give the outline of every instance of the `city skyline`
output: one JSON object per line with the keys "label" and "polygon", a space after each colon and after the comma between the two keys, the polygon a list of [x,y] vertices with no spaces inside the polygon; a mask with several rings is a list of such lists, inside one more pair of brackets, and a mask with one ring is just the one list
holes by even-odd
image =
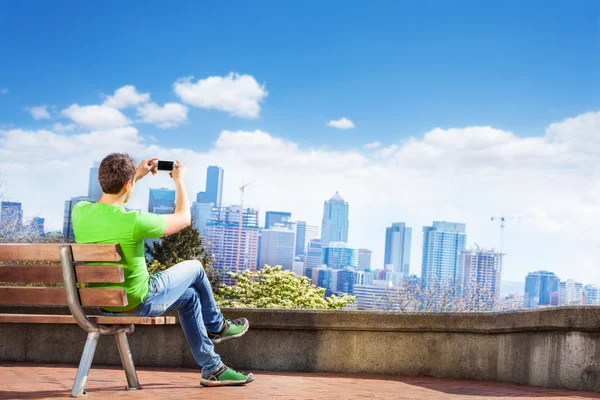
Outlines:
{"label": "city skyline", "polygon": [[[43,3],[32,12],[26,5],[12,1],[3,8],[4,22],[0,27],[0,45],[9,63],[0,64],[0,170],[6,201],[23,201],[24,217],[43,216],[50,231],[62,228],[65,199],[88,194],[89,167],[112,151],[129,152],[138,162],[147,157],[181,160],[188,168],[188,193],[206,190],[206,167],[218,165],[228,172],[222,195],[223,204],[239,204],[241,181],[250,182],[243,202],[263,210],[288,210],[296,220],[321,225],[323,201],[338,191],[352,207],[347,245],[372,250],[373,265],[382,265],[385,228],[400,220],[417,232],[433,220],[460,221],[468,226],[469,242],[504,252],[503,271],[505,280],[521,282],[528,271],[551,270],[580,282],[599,283],[597,222],[600,218],[599,176],[600,154],[600,98],[598,94],[597,25],[597,3],[581,1],[576,7],[538,1],[504,4],[474,2],[428,4],[387,1],[358,9],[309,1],[305,3],[245,4],[232,8],[225,4],[147,5],[143,18],[135,4],[106,4],[101,13],[85,1],[66,9]],[[167,173],[141,179],[127,208],[147,209],[149,187],[172,187]],[[415,235],[411,247],[411,274],[420,271],[421,246]],[[287,22],[289,14],[312,23],[307,31]],[[492,215],[508,217],[504,230],[489,219]],[[224,26],[231,26],[228,35],[211,35]],[[265,17],[267,23],[256,26],[254,17]],[[105,29],[123,21],[121,31]],[[39,41],[41,31],[48,33],[50,41]],[[18,41],[10,40],[16,31],[23,32]],[[147,21],[160,21],[150,29]]]}
{"label": "city skyline", "polygon": [[[252,240],[245,231],[260,231],[257,225],[260,217],[258,210],[248,209],[244,213],[244,239],[242,259],[257,259],[257,269],[265,265],[279,265],[300,275],[310,276],[316,283],[329,285],[326,290],[336,293],[354,289],[354,284],[369,285],[376,279],[389,285],[397,284],[401,279],[409,279],[404,270],[399,272],[397,266],[386,261],[383,268],[370,268],[371,251],[363,248],[357,249],[350,248],[346,242],[333,242],[321,247],[319,239],[319,254],[308,251],[296,259],[298,233],[306,237],[306,222],[291,222],[291,212],[267,211],[265,215],[265,229]],[[434,221],[432,226],[423,227],[423,245],[427,250],[422,261],[422,281],[426,288],[432,286],[430,281],[445,281],[462,286],[460,295],[470,296],[482,290],[477,296],[487,296],[489,305],[499,301],[503,254],[494,250],[476,249],[465,249],[466,229],[465,224],[440,221]],[[539,306],[561,306],[573,304],[598,304],[599,291],[597,285],[585,285],[570,279],[562,281],[551,272],[540,271],[527,274],[523,304],[527,309]],[[218,251],[229,255],[215,257],[215,267],[222,272],[231,268],[224,259],[231,259],[233,254],[230,248],[237,239],[232,236],[233,229],[222,229],[215,231],[216,226],[231,228],[235,225],[231,216],[236,213],[235,206],[215,207],[212,202],[208,202],[204,192],[198,192],[199,201],[192,203],[191,211],[194,225],[208,241],[224,239],[230,245],[217,244]],[[386,228],[386,260],[403,255],[405,244],[410,242],[411,228],[407,228],[404,223],[392,223],[391,227]],[[175,206],[175,190],[150,188],[148,210],[157,213],[172,213]],[[17,220],[12,225],[23,225],[21,202],[3,202],[0,217],[4,223],[9,219]],[[66,201],[63,232],[68,239],[73,235],[70,215],[73,205],[80,201],[94,201],[91,197],[79,196]],[[336,193],[333,198],[325,202],[324,217],[328,215],[328,208],[337,203],[343,207],[342,215],[347,221],[349,205]],[[44,234],[44,218],[34,217],[28,229],[33,233]],[[89,175],[89,195],[97,179],[98,163],[94,162]],[[344,279],[338,284],[338,271],[344,269]],[[553,284],[547,284],[544,275],[550,276]],[[401,252],[394,255],[391,250],[395,246]],[[211,237],[206,237],[206,226],[212,226],[208,233]],[[262,249],[258,236],[264,236]],[[245,261],[245,267],[256,268]],[[320,260],[307,261],[309,256]],[[314,273],[321,277],[317,282]],[[433,269],[433,274],[424,272]],[[429,259],[439,260],[432,263]]]}

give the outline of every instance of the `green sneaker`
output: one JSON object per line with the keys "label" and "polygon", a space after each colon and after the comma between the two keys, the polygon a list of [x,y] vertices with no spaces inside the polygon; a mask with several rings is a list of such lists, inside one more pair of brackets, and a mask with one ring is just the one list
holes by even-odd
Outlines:
{"label": "green sneaker", "polygon": [[243,318],[239,318],[235,320],[231,320],[227,318],[224,318],[224,322],[221,331],[216,333],[208,332],[208,336],[214,344],[217,344],[230,339],[237,338],[242,336],[246,333],[249,328],[249,323],[247,319]]}
{"label": "green sneaker", "polygon": [[241,373],[234,370],[224,365],[223,367],[213,374],[208,376],[203,375],[200,381],[200,385],[207,387],[232,386],[239,386],[244,385],[251,382],[255,380],[253,373],[245,374]]}

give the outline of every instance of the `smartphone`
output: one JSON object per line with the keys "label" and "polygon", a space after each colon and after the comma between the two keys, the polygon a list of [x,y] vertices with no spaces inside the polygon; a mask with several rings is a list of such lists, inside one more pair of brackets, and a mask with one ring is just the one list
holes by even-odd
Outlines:
{"label": "smartphone", "polygon": [[160,160],[158,161],[157,170],[162,171],[172,171],[174,168],[174,161],[168,161]]}

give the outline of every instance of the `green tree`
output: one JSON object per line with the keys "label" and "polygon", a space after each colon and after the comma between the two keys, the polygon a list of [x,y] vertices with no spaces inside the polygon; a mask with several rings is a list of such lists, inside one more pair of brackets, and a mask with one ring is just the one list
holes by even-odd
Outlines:
{"label": "green tree", "polygon": [[199,231],[192,226],[190,226],[178,232],[156,241],[150,244],[146,243],[145,246],[148,264],[148,269],[151,274],[162,271],[182,261],[195,259],[200,261],[203,265],[206,272],[213,287],[213,291],[219,287],[219,275],[212,267],[212,257],[208,254],[200,236]]}
{"label": "green tree", "polygon": [[325,289],[313,286],[307,277],[300,277],[287,270],[282,270],[281,266],[272,267],[266,266],[257,272],[247,271],[239,273],[230,273],[228,274],[238,282],[236,286],[221,286],[215,298],[221,307],[277,308],[324,309],[339,309],[354,301],[354,297],[347,295],[325,297]]}

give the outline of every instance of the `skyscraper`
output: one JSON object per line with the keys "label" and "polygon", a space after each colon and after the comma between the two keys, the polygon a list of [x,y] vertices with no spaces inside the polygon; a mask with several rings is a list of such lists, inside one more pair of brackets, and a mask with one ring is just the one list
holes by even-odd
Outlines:
{"label": "skyscraper", "polygon": [[206,234],[206,229],[207,221],[211,219],[213,212],[213,203],[197,202],[193,202],[191,211],[192,223],[195,229],[199,231],[201,237],[204,237]]}
{"label": "skyscraper", "polygon": [[43,235],[45,231],[44,232],[44,227],[45,219],[41,217],[34,217],[31,222],[31,230],[33,234],[38,235]]}
{"label": "skyscraper", "polygon": [[600,305],[600,287],[597,285],[591,284],[584,286],[585,304],[588,305]]}
{"label": "skyscraper", "polygon": [[464,272],[463,294],[470,298],[477,298],[491,306],[499,300],[502,269],[502,262],[503,254],[492,250],[477,249],[467,250],[462,252],[462,268]]}
{"label": "skyscraper", "polygon": [[[240,210],[239,206],[214,208],[211,218],[206,223],[206,244],[208,253],[214,256],[213,266],[221,275],[223,284],[231,284],[235,282],[227,276],[228,271],[235,272],[237,259]],[[242,212],[242,226],[240,243],[239,272],[246,270],[256,270],[258,251],[259,230],[258,219],[258,209],[246,208]]]}
{"label": "skyscraper", "polygon": [[524,308],[535,308],[539,306],[549,306],[551,303],[551,297],[553,293],[558,291],[559,279],[553,272],[545,271],[541,270],[530,273],[527,275],[525,283]]}
{"label": "skyscraper", "polygon": [[312,278],[312,270],[318,268],[322,266],[322,257],[323,251],[320,239],[314,239],[309,242],[307,248],[305,262],[305,276]]}
{"label": "skyscraper", "polygon": [[322,258],[322,264],[332,269],[341,269],[345,267],[351,267],[355,269],[358,267],[358,250],[353,248],[349,248],[345,242],[331,242],[324,246],[323,245]]}
{"label": "skyscraper", "polygon": [[460,262],[461,252],[465,251],[466,241],[466,227],[464,223],[457,223],[441,221],[434,221],[432,226],[423,227],[423,243],[422,278],[426,287],[431,288],[439,287],[439,285],[455,285],[463,282],[463,275],[460,266]]}
{"label": "skyscraper", "polygon": [[220,208],[222,204],[222,194],[224,174],[224,170],[217,166],[210,166],[207,168],[206,189],[205,195],[208,201],[212,203],[218,208]]}
{"label": "skyscraper", "polygon": [[322,224],[321,237],[322,244],[325,245],[331,242],[348,242],[349,216],[349,206],[340,195],[337,191],[334,196],[328,201],[324,202],[324,208]]}
{"label": "skyscraper", "polygon": [[165,187],[160,189],[150,189],[149,194],[148,212],[156,213],[165,214],[173,213],[175,209],[175,190],[166,189]]}
{"label": "skyscraper", "polygon": [[403,278],[408,277],[410,272],[410,254],[411,246],[412,228],[406,227],[404,222],[396,222],[398,223],[393,223],[391,227],[386,228],[386,238],[384,258],[384,265],[391,265],[391,270],[395,272]]}
{"label": "skyscraper", "polygon": [[265,223],[264,228],[269,229],[276,224],[286,223],[290,221],[291,217],[291,213],[287,212],[271,211],[267,211],[265,214]]}
{"label": "skyscraper", "polygon": [[370,269],[371,267],[371,261],[372,251],[367,249],[359,249],[358,268],[360,270]]}
{"label": "skyscraper", "polygon": [[282,266],[284,270],[293,270],[295,248],[296,234],[295,230],[283,224],[277,223],[267,229],[263,229],[260,249],[259,262],[259,269],[267,265],[273,267],[278,265]]}
{"label": "skyscraper", "polygon": [[95,161],[90,169],[89,178],[88,193],[88,197],[94,201],[97,201],[101,197],[102,193],[102,189],[100,185],[98,177],[99,175],[99,168],[100,162]]}
{"label": "skyscraper", "polygon": [[583,292],[583,287],[582,283],[576,282],[571,279],[566,280],[568,281],[563,281],[559,282],[559,298],[558,305],[562,306],[569,305],[578,305],[582,304]]}
{"label": "skyscraper", "polygon": [[318,227],[314,225],[309,225],[304,221],[298,221],[296,224],[296,246],[295,255],[304,257],[306,253],[309,241],[313,239],[317,239],[319,236]]}
{"label": "skyscraper", "polygon": [[210,203],[210,202],[206,196],[206,192],[202,191],[197,193],[196,202],[199,203]]}
{"label": "skyscraper", "polygon": [[332,293],[341,293],[352,294],[354,290],[354,285],[356,278],[356,273],[354,269],[346,267],[342,269],[331,269],[331,275],[330,288],[329,288]]}

